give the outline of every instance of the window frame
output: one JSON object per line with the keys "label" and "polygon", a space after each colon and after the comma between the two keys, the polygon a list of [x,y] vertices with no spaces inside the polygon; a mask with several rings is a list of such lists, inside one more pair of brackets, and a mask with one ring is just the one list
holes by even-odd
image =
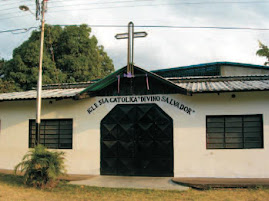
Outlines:
{"label": "window frame", "polygon": [[[59,140],[57,144],[58,146],[58,148],[56,148],[46,147],[49,149],[69,149],[67,150],[73,149],[73,118],[58,118],[56,119],[41,119],[41,124],[43,120],[44,121],[58,121],[60,125],[60,121],[63,120],[63,121],[67,120],[71,120],[71,126],[72,126],[70,130],[71,130],[71,147],[65,148],[65,147],[63,148],[59,146],[60,142]],[[32,147],[31,146],[32,142],[31,141],[36,138],[33,138],[30,136],[34,135],[36,134],[32,134],[32,130],[33,130],[31,126],[31,121],[34,122],[34,127],[35,125],[36,119],[29,119],[29,134],[28,138],[29,142],[28,144],[28,148],[34,148]],[[59,124],[57,129],[54,129],[60,131],[60,129]],[[40,139],[40,144],[46,146],[43,142],[42,143]],[[58,139],[60,139],[60,135],[62,134],[58,133],[60,134],[56,134],[58,135]],[[47,134],[43,134],[44,136]]]}
{"label": "window frame", "polygon": [[[263,114],[244,114],[242,115],[206,115],[206,149],[209,150],[228,149],[240,149],[238,150],[245,149],[264,149],[264,127]],[[230,144],[226,142],[226,136],[225,127],[226,129],[225,122],[226,124],[225,119],[226,118],[229,117],[241,117],[242,119],[242,136],[243,142],[242,140],[243,147],[241,148],[225,148],[226,144]],[[261,133],[261,147],[245,147],[245,133],[247,133],[248,132],[244,132],[244,117],[249,117],[251,116],[258,116],[260,119],[261,127],[260,135]],[[208,135],[208,118],[210,117],[217,117],[224,118],[224,127],[223,125],[224,130],[223,132],[224,138],[223,136],[224,141],[223,143],[224,147],[222,148],[211,148],[207,145],[213,144],[215,143],[209,143],[208,140],[209,140]],[[235,126],[234,128],[236,128]],[[218,144],[217,142],[216,144]]]}

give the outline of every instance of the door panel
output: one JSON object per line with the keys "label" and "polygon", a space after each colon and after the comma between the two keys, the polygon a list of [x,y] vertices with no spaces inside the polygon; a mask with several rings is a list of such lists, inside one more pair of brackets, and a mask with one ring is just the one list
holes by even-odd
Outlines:
{"label": "door panel", "polygon": [[164,111],[155,104],[142,104],[138,105],[132,104],[116,105],[101,122],[101,174],[106,175],[122,175],[145,176],[173,176],[173,121]]}

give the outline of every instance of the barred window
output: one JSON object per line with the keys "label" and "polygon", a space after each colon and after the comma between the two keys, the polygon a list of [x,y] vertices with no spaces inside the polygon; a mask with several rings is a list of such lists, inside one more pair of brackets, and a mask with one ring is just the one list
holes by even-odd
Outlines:
{"label": "barred window", "polygon": [[206,118],[206,137],[207,149],[244,149],[259,148],[263,148],[263,119],[261,113],[256,115],[242,115],[208,116]]}
{"label": "barred window", "polygon": [[[72,145],[73,125],[73,120],[71,119],[43,119],[42,121],[41,119],[40,130],[40,143],[48,148],[55,149],[72,149]],[[29,120],[29,148],[33,148],[34,147],[35,139],[36,125],[35,120]]]}

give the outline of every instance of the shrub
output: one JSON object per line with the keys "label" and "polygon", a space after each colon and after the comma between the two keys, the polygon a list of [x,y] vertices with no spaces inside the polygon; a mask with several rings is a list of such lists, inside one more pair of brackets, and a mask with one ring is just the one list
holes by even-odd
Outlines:
{"label": "shrub", "polygon": [[64,152],[55,152],[47,150],[43,145],[38,145],[33,149],[28,152],[23,158],[21,162],[14,168],[15,174],[20,170],[24,173],[23,180],[25,184],[31,186],[41,188],[53,187],[57,185],[60,176],[65,174],[64,159]]}

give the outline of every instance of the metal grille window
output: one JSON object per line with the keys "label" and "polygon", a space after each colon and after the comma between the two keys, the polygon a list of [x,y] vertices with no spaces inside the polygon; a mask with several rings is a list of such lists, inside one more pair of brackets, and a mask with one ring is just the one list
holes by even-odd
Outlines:
{"label": "metal grille window", "polygon": [[224,116],[206,116],[206,135],[207,149],[244,149],[259,148],[263,148],[263,120],[262,115],[228,115]]}
{"label": "metal grille window", "polygon": [[[73,125],[73,120],[71,119],[43,119],[42,121],[41,119],[40,130],[40,143],[48,148],[55,149],[72,149],[72,145]],[[34,147],[35,137],[35,133],[36,125],[35,120],[29,120],[29,147],[32,148]]]}

